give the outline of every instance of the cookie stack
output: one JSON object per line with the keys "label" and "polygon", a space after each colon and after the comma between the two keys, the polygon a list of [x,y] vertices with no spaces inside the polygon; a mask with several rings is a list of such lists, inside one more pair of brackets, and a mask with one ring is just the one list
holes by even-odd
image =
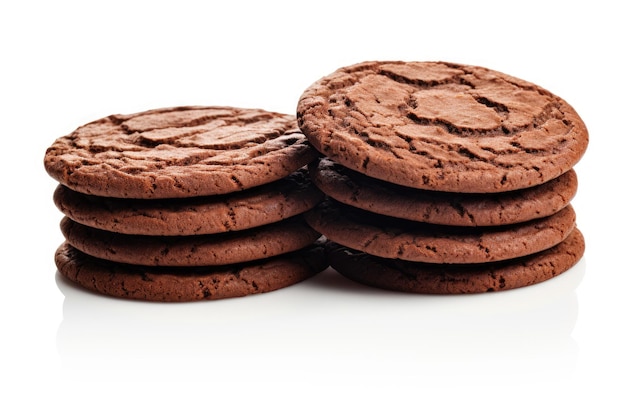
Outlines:
{"label": "cookie stack", "polygon": [[311,182],[305,166],[318,156],[298,128],[295,117],[261,110],[226,107],[175,107],[128,115],[113,115],[82,126],[69,135],[57,139],[46,152],[44,163],[47,172],[60,183],[54,194],[54,202],[64,215],[60,226],[66,240],[56,252],[55,259],[59,271],[67,278],[91,290],[118,297],[159,301],[185,301],[233,297],[276,290],[301,281],[328,267],[318,232],[304,222],[303,215],[323,199],[323,194]]}
{"label": "cookie stack", "polygon": [[440,62],[367,62],[340,69],[316,82],[303,93],[298,104],[298,123],[308,140],[324,157],[308,167],[315,184],[328,195],[327,200],[305,215],[310,225],[328,238],[329,265],[350,279],[377,287],[408,292],[453,294],[504,290],[543,282],[571,268],[584,254],[584,240],[575,223],[575,213],[570,203],[576,192],[577,180],[573,168],[585,152],[589,138],[585,125],[572,107],[560,98],[534,84],[485,68]]}

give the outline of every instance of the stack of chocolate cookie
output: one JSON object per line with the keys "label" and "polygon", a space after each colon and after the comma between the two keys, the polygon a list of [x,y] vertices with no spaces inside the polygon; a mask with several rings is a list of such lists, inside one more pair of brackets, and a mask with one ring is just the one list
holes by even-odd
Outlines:
{"label": "stack of chocolate cookie", "polygon": [[298,129],[295,117],[261,110],[224,107],[179,107],[154,110],[135,114],[110,116],[82,126],[69,135],[57,139],[46,152],[44,163],[48,173],[60,183],[54,195],[55,204],[65,215],[60,225],[66,240],[58,249],[55,258],[58,269],[67,278],[97,292],[119,297],[157,301],[184,301],[232,297],[275,290],[298,282],[323,270],[328,266],[319,235],[301,217],[323,199],[323,194],[312,185],[305,167],[318,155]]}
{"label": "stack of chocolate cookie", "polygon": [[316,82],[303,93],[298,104],[298,122],[303,133],[324,157],[308,167],[315,183],[329,198],[305,216],[312,227],[328,238],[329,265],[347,277],[369,285],[395,290],[423,293],[465,293],[505,290],[545,281],[572,267],[584,253],[584,240],[575,223],[575,214],[570,203],[578,186],[573,168],[585,152],[589,138],[585,125],[572,107],[560,98],[533,84],[489,69],[439,62],[367,62],[340,69]]}

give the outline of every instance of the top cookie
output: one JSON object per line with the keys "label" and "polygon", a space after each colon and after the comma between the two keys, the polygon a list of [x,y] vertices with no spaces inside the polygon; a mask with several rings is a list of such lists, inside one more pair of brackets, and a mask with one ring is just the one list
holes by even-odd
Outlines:
{"label": "top cookie", "polygon": [[253,109],[243,109],[227,107],[178,107],[159,109],[128,115],[113,115],[82,126],[69,135],[57,139],[46,152],[44,162],[47,172],[55,179],[70,189],[90,195],[125,198],[176,198],[224,194],[268,183],[285,177],[314,159],[316,153],[299,130],[294,116]]}
{"label": "top cookie", "polygon": [[588,143],[588,132],[583,122],[573,108],[562,99],[531,83],[485,68],[440,62],[367,62],[340,69],[315,83],[305,90],[298,103],[298,120],[301,130],[319,151],[338,163],[369,176],[409,187],[439,191],[474,193],[489,193],[521,189],[544,183],[571,169],[584,153]]}

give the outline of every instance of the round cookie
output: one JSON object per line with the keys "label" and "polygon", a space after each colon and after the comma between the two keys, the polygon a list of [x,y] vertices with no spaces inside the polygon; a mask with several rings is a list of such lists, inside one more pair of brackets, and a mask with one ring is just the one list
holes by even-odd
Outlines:
{"label": "round cookie", "polygon": [[68,279],[90,290],[115,297],[153,301],[178,302],[230,298],[272,291],[292,285],[311,277],[327,268],[328,264],[322,247],[319,243],[297,252],[251,263],[219,267],[180,268],[136,267],[101,260],[82,253],[65,242],[56,251],[55,262],[61,274]]}
{"label": "round cookie", "polygon": [[588,132],[581,118],[568,103],[540,87],[499,72],[480,67],[440,62],[400,62],[383,61],[363,63],[342,68],[316,82],[304,91],[298,103],[297,111],[299,126],[309,140],[320,152],[342,165],[371,177],[409,187],[438,191],[472,193],[493,193],[532,187],[557,177],[571,169],[582,156],[588,146]]}
{"label": "round cookie", "polygon": [[410,220],[436,224],[456,226],[494,226],[518,223],[551,215],[566,207],[575,195],[577,190],[577,176],[573,170],[568,171],[560,176],[544,184],[525,189],[507,192],[486,194],[446,193],[416,189],[397,185],[372,178],[346,168],[325,157],[309,164],[309,170],[315,185],[332,198],[342,203],[375,213]]}
{"label": "round cookie", "polygon": [[310,245],[319,238],[320,234],[311,228],[299,217],[272,224],[237,232],[210,235],[192,236],[159,237],[135,235],[127,235],[100,230],[79,224],[66,217],[61,220],[61,230],[68,243],[82,252],[101,259],[128,264],[152,266],[208,266],[232,264],[262,259],[298,250]]}
{"label": "round cookie", "polygon": [[299,130],[294,116],[253,109],[244,109],[228,107],[201,107],[197,106],[158,109],[129,115],[114,115],[83,125],[70,134],[56,140],[46,151],[44,165],[49,175],[68,188],[85,194],[109,197],[146,199],[190,197],[225,194],[272,182],[285,177],[313,160],[317,153]]}
{"label": "round cookie", "polygon": [[119,199],[91,196],[73,191],[62,185],[58,185],[53,197],[56,205],[62,213],[76,222],[99,229],[128,234],[163,236],[182,236],[211,234],[243,230],[276,222],[302,213],[312,208],[322,200],[323,194],[311,182],[305,169],[301,169],[283,179],[251,189],[225,195],[172,200],[155,200]]}
{"label": "round cookie", "polygon": [[492,262],[519,257],[538,252],[553,246],[564,240],[575,227],[575,214],[571,204],[552,216],[509,226],[474,228],[443,226],[409,221],[373,214],[328,200],[304,215],[311,226],[330,240],[339,244],[380,257],[418,262],[456,264]]}
{"label": "round cookie", "polygon": [[330,264],[336,271],[350,279],[363,284],[383,289],[413,293],[434,294],[453,294],[478,293],[507,290],[536,284],[557,276],[574,266],[583,256],[585,248],[584,237],[576,228],[564,241],[553,247],[544,251],[521,258],[485,264],[453,265],[427,264],[380,258],[340,246],[334,243],[329,243],[327,249]]}

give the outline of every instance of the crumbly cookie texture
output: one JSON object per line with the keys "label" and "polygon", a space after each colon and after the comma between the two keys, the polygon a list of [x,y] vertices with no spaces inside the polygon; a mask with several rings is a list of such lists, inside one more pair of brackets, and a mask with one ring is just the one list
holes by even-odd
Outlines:
{"label": "crumbly cookie texture", "polygon": [[225,107],[176,107],[152,110],[128,115],[113,115],[82,126],[70,134],[56,140],[46,151],[44,165],[49,175],[70,189],[86,194],[109,197],[146,199],[191,197],[231,193],[274,181],[285,177],[310,162],[317,154],[299,130],[294,116],[260,110]]}
{"label": "crumbly cookie texture", "polygon": [[489,193],[520,189],[544,183],[570,170],[585,152],[588,142],[588,132],[583,122],[573,108],[561,98],[536,85],[499,72],[480,67],[440,62],[396,62],[384,61],[363,63],[343,68],[319,80],[304,91],[298,103],[297,114],[301,130],[319,151],[340,164],[372,177],[413,188],[464,193]]}

